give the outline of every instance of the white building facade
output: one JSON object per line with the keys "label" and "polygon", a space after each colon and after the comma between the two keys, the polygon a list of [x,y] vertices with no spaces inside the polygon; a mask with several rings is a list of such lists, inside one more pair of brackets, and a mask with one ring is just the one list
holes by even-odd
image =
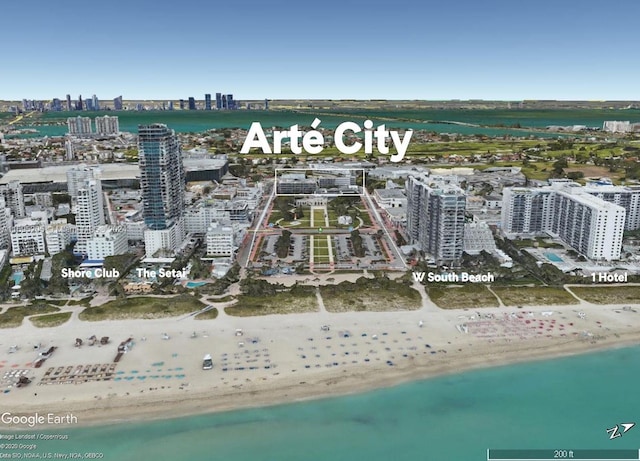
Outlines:
{"label": "white building facade", "polygon": [[95,231],[93,237],[87,241],[87,251],[88,259],[93,260],[103,260],[107,257],[126,253],[128,249],[128,243],[126,227],[124,225],[114,226],[107,225],[98,227]]}
{"label": "white building facade", "polygon": [[145,255],[149,258],[155,257],[158,252],[163,252],[170,255],[174,254],[184,240],[185,236],[184,220],[181,218],[168,228],[160,230],[153,230],[147,229],[144,233]]}
{"label": "white building facade", "polygon": [[579,253],[589,259],[610,261],[620,258],[627,211],[623,207],[590,194],[587,190],[573,183],[559,183],[551,186],[539,188],[504,188],[503,200],[502,230],[507,237],[528,236],[547,234],[558,238]]}
{"label": "white building facade", "polygon": [[7,216],[7,212],[5,203],[4,199],[0,194],[0,249],[9,249],[11,240],[10,237],[10,231],[9,216]]}
{"label": "white building facade", "polygon": [[457,178],[429,177],[424,175],[419,177],[411,176],[406,181],[407,199],[407,233],[411,242],[419,245],[422,250],[433,258],[437,264],[457,265],[461,259],[464,247],[464,232],[466,201],[465,193],[457,184]]}
{"label": "white building facade", "polygon": [[104,116],[95,118],[95,122],[96,134],[103,135],[115,135],[119,134],[119,120],[117,116],[110,116],[106,115]]}
{"label": "white building facade", "polygon": [[47,226],[45,232],[45,237],[48,253],[52,256],[65,250],[71,243],[71,242],[77,238],[76,226],[68,223],[65,221],[60,221],[58,222],[54,222]]}
{"label": "white building facade", "polygon": [[78,240],[74,252],[80,254],[85,254],[87,250],[86,244],[88,240],[92,238],[96,229],[100,226],[105,224],[103,201],[101,184],[100,180],[87,180],[78,190],[76,214],[77,238]]}
{"label": "white building facade", "polygon": [[88,135],[92,134],[92,126],[91,119],[88,117],[77,116],[79,117],[70,117],[67,119],[68,133],[70,135],[74,135],[79,136],[84,135]]}
{"label": "white building facade", "polygon": [[0,195],[4,198],[5,206],[11,210],[11,212],[15,218],[22,218],[26,216],[24,198],[23,189],[21,184],[18,180],[14,180],[5,185],[0,186]]}
{"label": "white building facade", "polygon": [[46,251],[44,227],[41,223],[30,221],[14,226],[11,232],[11,241],[13,257],[43,255]]}
{"label": "white building facade", "polygon": [[232,257],[234,253],[234,232],[232,226],[225,226],[215,222],[210,224],[209,228],[206,235],[207,255],[212,256],[217,256]]}

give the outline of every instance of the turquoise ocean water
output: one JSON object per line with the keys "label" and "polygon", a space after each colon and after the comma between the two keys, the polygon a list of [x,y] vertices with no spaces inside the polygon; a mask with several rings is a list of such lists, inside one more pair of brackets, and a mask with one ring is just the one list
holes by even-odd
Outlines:
{"label": "turquoise ocean water", "polygon": [[235,461],[352,460],[384,461],[393,460],[438,460],[469,461],[486,459],[486,448],[532,448],[561,449],[610,448],[640,448],[640,427],[635,427],[622,437],[610,441],[606,429],[618,423],[640,422],[640,346],[567,358],[465,372],[356,395],[262,408],[151,422],[55,431],[69,434],[70,441],[38,442],[38,452],[51,451],[104,452],[104,460],[231,460]]}

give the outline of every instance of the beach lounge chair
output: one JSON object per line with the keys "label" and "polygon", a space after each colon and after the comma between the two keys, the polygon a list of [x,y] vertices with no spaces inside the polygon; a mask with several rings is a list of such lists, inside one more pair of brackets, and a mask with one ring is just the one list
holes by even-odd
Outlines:
{"label": "beach lounge chair", "polygon": [[31,383],[31,379],[30,379],[26,376],[21,376],[16,384],[16,387],[23,387]]}

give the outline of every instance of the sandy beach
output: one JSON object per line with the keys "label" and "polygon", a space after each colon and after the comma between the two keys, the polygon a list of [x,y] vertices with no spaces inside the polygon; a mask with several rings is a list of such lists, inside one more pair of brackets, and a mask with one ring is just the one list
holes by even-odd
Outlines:
{"label": "sandy beach", "polygon": [[[19,328],[1,330],[0,339],[0,407],[14,414],[53,413],[59,415],[73,414],[81,425],[113,423],[124,420],[144,420],[259,406],[353,393],[470,369],[537,359],[556,357],[640,343],[640,308],[589,304],[472,310],[442,310],[426,301],[419,311],[374,313],[364,312],[332,314],[322,310],[316,313],[239,318],[222,314],[215,320],[196,320],[190,316],[172,319],[82,322],[74,315],[70,321],[56,328],[36,328],[26,319]],[[131,347],[109,374],[119,343],[133,337]],[[52,346],[58,347],[39,369],[32,366],[39,354]],[[93,335],[110,337],[109,344],[89,346],[85,339]],[[27,387],[16,388],[15,382],[21,373],[33,379]],[[202,370],[202,360],[207,353],[213,357],[213,370]],[[85,340],[81,347],[74,347],[75,337]]]}

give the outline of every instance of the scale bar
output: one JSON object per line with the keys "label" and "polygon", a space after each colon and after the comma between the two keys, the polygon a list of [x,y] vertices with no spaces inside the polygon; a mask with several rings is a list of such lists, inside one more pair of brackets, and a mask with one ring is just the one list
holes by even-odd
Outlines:
{"label": "scale bar", "polygon": [[625,460],[640,461],[640,449],[487,449],[487,461],[566,461],[570,460],[575,461],[621,461]]}

